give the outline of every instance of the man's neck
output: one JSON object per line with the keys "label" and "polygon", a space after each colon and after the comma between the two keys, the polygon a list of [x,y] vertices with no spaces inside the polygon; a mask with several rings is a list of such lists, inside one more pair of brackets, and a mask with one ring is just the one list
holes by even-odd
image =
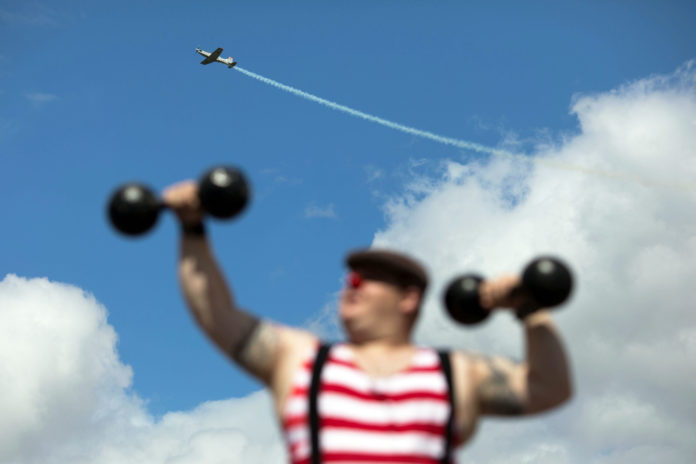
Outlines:
{"label": "man's neck", "polygon": [[417,349],[408,339],[396,340],[389,340],[381,339],[360,343],[352,343],[349,345],[354,355],[354,360],[360,369],[372,377],[379,377],[390,376],[402,371],[410,366]]}
{"label": "man's neck", "polygon": [[363,340],[359,341],[351,340],[349,343],[354,351],[366,354],[375,355],[388,354],[400,351],[412,349],[413,345],[408,337],[389,337],[370,340]]}

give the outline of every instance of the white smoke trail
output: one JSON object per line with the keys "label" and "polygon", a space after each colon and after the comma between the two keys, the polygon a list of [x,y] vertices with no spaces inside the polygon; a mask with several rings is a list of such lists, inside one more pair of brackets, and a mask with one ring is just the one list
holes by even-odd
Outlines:
{"label": "white smoke trail", "polygon": [[516,154],[503,150],[492,148],[472,142],[441,136],[436,134],[400,124],[366,113],[351,108],[322,98],[287,85],[281,83],[236,66],[235,69],[248,76],[270,85],[336,110],[397,130],[413,135],[432,140],[445,144],[489,154],[506,156],[519,157],[527,159],[525,156]]}
{"label": "white smoke trail", "polygon": [[250,77],[272,86],[338,111],[409,134],[428,139],[444,144],[497,156],[502,156],[522,160],[528,162],[581,173],[641,184],[650,187],[657,187],[690,192],[696,190],[696,184],[676,184],[630,176],[620,173],[571,165],[537,157],[531,157],[516,153],[479,144],[474,142],[447,137],[390,121],[317,96],[252,72],[238,66],[234,69]]}

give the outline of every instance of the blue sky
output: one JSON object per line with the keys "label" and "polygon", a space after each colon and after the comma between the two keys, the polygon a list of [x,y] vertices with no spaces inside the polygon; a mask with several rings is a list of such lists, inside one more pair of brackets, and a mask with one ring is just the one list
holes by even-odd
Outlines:
{"label": "blue sky", "polygon": [[237,165],[246,172],[253,188],[252,205],[238,221],[211,224],[211,236],[240,303],[263,316],[292,325],[304,325],[332,301],[343,276],[342,258],[348,249],[372,244],[376,233],[388,226],[385,205],[390,197],[404,191],[413,175],[437,172],[439,161],[488,159],[484,155],[422,139],[344,114],[279,90],[218,64],[203,67],[194,49],[224,47],[223,57],[232,55],[243,68],[310,93],[389,120],[446,136],[530,154],[542,138],[557,143],[579,132],[577,117],[569,111],[577,96],[605,92],[641,78],[672,72],[696,55],[696,4],[690,1],[578,2],[249,2],[99,2],[77,1],[32,2],[0,1],[0,192],[4,226],[0,246],[0,276],[42,277],[75,285],[94,295],[108,310],[108,320],[119,335],[118,356],[134,370],[133,388],[155,415],[192,408],[204,401],[243,396],[260,387],[213,351],[187,314],[176,283],[176,226],[167,214],[152,235],[133,241],[115,235],[105,222],[104,205],[112,188],[128,180],[141,180],[160,190],[172,182],[196,176],[218,162]]}

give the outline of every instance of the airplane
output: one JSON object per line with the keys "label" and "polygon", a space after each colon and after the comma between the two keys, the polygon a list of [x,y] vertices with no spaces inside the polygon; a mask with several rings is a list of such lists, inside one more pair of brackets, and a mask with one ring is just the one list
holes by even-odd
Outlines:
{"label": "airplane", "polygon": [[233,67],[238,63],[230,56],[229,58],[219,58],[219,57],[223,50],[222,48],[218,48],[212,53],[196,48],[196,52],[201,55],[207,57],[200,64],[206,65],[217,61],[227,65],[229,69]]}

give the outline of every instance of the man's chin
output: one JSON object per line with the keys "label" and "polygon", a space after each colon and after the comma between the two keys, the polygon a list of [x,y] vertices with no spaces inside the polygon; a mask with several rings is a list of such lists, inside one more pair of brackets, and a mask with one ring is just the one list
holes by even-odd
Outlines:
{"label": "man's chin", "polygon": [[349,317],[347,317],[342,314],[340,316],[341,323],[344,329],[344,330],[349,331],[355,325],[355,321]]}
{"label": "man's chin", "polygon": [[370,332],[369,328],[364,326],[364,323],[362,326],[357,319],[346,318],[342,318],[342,322],[343,330],[347,339],[353,343],[357,343],[369,337]]}

